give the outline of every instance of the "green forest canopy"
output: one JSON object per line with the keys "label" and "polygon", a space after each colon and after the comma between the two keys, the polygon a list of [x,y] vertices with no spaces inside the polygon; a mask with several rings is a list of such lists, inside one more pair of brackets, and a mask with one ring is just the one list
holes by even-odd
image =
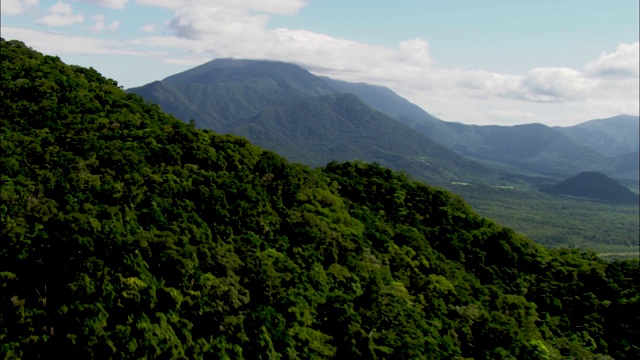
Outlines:
{"label": "green forest canopy", "polygon": [[200,130],[161,112],[158,107],[124,91],[92,69],[65,65],[57,57],[43,56],[18,41],[2,41],[1,161],[0,344],[4,358],[68,357],[73,358],[256,358],[474,359],[640,358],[639,268],[637,260],[605,262],[592,253],[575,250],[550,250],[475,214],[461,198],[376,165],[359,162],[335,163],[316,169],[289,163],[279,156],[249,144],[245,139]]}

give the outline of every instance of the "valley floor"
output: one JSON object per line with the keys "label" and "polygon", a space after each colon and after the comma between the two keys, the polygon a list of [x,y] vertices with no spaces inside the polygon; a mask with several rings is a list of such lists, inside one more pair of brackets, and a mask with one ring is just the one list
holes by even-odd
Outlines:
{"label": "valley floor", "polygon": [[503,225],[507,226],[541,244],[551,247],[567,247],[593,250],[608,258],[638,258],[640,238],[640,206],[610,204],[586,199],[563,196],[551,196],[529,188],[512,189],[504,187],[493,187],[451,184],[450,190],[462,195],[480,215],[494,220]]}

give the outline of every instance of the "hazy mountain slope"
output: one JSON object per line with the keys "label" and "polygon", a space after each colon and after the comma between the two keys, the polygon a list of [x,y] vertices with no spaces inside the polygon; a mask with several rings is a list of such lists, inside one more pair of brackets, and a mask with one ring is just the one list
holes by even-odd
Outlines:
{"label": "hazy mountain slope", "polygon": [[372,85],[364,83],[353,83],[322,77],[327,84],[340,93],[347,93],[355,95],[370,106],[375,109],[397,118],[405,117],[418,119],[422,121],[432,120],[433,121],[442,121],[434,117],[421,108],[398,95],[391,90],[385,87]]}
{"label": "hazy mountain slope", "polygon": [[350,94],[333,94],[327,96],[308,98],[284,108],[264,110],[254,117],[240,122],[234,132],[250,139],[256,144],[284,155],[291,160],[319,166],[333,160],[341,161],[358,159],[379,164],[399,170],[403,170],[421,179],[440,183],[444,180],[453,181],[470,181],[480,179],[498,178],[496,172],[460,156],[409,128],[399,124],[380,112],[374,111],[355,96]]}
{"label": "hazy mountain slope", "polygon": [[615,164],[615,170],[618,175],[619,173],[621,177],[632,180],[635,179],[635,183],[637,184],[640,177],[639,165],[640,161],[640,151],[636,151],[630,153],[618,156],[613,159],[613,163]]}
{"label": "hazy mountain slope", "polygon": [[134,92],[157,104],[162,104],[163,111],[187,120],[194,119],[199,119],[209,125],[202,124],[202,126],[208,127],[212,127],[221,122],[221,118],[215,114],[208,116],[203,115],[194,105],[193,99],[189,99],[185,94],[178,90],[173,86],[161,81],[156,81],[139,88],[136,88]]}
{"label": "hazy mountain slope", "polygon": [[555,127],[576,142],[611,157],[637,152],[640,146],[640,119],[638,116],[624,115],[620,115],[615,117],[588,121],[569,127]]}
{"label": "hazy mountain slope", "polygon": [[503,163],[527,171],[533,171],[550,176],[563,177],[584,170],[596,170],[617,174],[616,170],[609,158],[583,145],[577,143],[567,136],[553,128],[540,124],[531,124],[511,126],[489,126],[467,125],[458,123],[411,121],[404,121],[417,130],[453,150],[468,157]]}
{"label": "hazy mountain slope", "polygon": [[477,136],[478,143],[469,142],[459,145],[462,153],[470,156],[503,162],[553,175],[564,174],[582,170],[594,170],[606,168],[609,164],[606,158],[592,150],[575,143],[561,133],[547,126],[540,124],[508,126],[474,126],[473,130]]}
{"label": "hazy mountain slope", "polygon": [[477,159],[487,160],[508,165],[510,168],[536,172],[557,177],[563,177],[585,170],[597,170],[637,183],[637,161],[636,166],[624,159],[612,159],[611,157],[638,150],[638,117],[622,116],[610,119],[591,121],[570,128],[550,127],[539,124],[533,124],[513,126],[478,126],[442,121],[386,88],[362,83],[351,83],[324,78],[329,85],[341,92],[354,94],[374,108],[390,115],[435,141],[461,154]]}
{"label": "hazy mountain slope", "polygon": [[62,358],[67,359],[120,358],[201,359],[316,358],[471,359],[522,358],[636,359],[640,354],[635,344],[640,331],[637,307],[640,296],[638,261],[604,262],[594,254],[571,250],[549,250],[474,213],[458,196],[411,180],[388,169],[358,162],[332,163],[320,170],[289,163],[278,155],[250,144],[246,139],[200,130],[164,113],[138,96],[126,93],[92,69],[65,65],[59,58],[41,55],[17,41],[1,41],[0,178],[0,348],[6,359]]}
{"label": "hazy mountain slope", "polygon": [[127,90],[141,95],[150,101],[158,104],[166,111],[185,121],[194,119],[197,126],[225,133],[233,133],[235,122],[239,119],[251,117],[264,109],[286,106],[306,97],[323,95],[336,92],[324,82],[307,71],[295,65],[278,62],[247,60],[218,59],[160,81]]}
{"label": "hazy mountain slope", "polygon": [[377,86],[364,83],[353,83],[322,77],[328,84],[339,92],[354,94],[370,106],[375,109],[393,117],[402,123],[411,127],[419,131],[432,140],[451,149],[455,149],[455,145],[462,143],[468,139],[463,140],[458,137],[459,126],[465,129],[466,125],[446,122],[431,115],[421,108],[405,99],[386,87]]}
{"label": "hazy mountain slope", "polygon": [[[161,81],[129,90],[139,94],[187,122],[193,118],[198,126],[225,133],[240,134],[266,148],[276,150],[292,160],[315,165],[320,165],[335,159],[361,159],[386,165],[398,170],[404,170],[422,179],[442,184],[452,181],[470,181],[475,182],[498,178],[499,174],[486,166],[475,163],[447,149],[388,116],[372,109],[356,97],[342,95],[326,81],[295,65],[277,62],[276,61],[216,60]],[[180,110],[179,103],[187,100],[189,104]],[[386,92],[383,88],[375,88],[382,94]]]}

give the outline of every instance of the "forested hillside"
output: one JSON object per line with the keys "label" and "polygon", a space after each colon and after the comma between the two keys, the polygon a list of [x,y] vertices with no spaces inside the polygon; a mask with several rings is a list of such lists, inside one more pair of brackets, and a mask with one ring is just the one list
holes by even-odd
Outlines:
{"label": "forested hillside", "polygon": [[447,359],[560,359],[634,359],[640,357],[640,277],[637,260],[608,262],[577,250],[549,250],[474,213],[460,197],[413,180],[378,165],[359,162],[331,163],[317,169],[291,163],[240,138],[199,130],[168,115],[136,95],[126,93],[92,69],[64,65],[58,58],[41,55],[18,41],[2,41],[0,164],[0,344],[3,358],[169,358],[276,359],[280,358]]}

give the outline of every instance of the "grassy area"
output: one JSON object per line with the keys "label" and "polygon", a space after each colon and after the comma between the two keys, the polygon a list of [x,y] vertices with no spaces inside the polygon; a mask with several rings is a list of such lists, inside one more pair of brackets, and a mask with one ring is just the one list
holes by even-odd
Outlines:
{"label": "grassy area", "polygon": [[570,247],[591,249],[608,256],[637,256],[640,239],[640,210],[638,206],[609,204],[586,199],[549,195],[527,188],[511,189],[477,186],[457,186],[450,189],[464,197],[478,213],[527,236],[537,242],[550,247]]}

